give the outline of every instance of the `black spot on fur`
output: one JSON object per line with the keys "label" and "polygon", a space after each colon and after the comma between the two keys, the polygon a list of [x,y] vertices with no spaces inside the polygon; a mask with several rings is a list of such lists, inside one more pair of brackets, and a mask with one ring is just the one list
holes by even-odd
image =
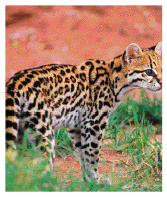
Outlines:
{"label": "black spot on fur", "polygon": [[60,74],[64,76],[65,74],[66,73],[62,70],[61,69]]}
{"label": "black spot on fur", "polygon": [[48,111],[45,111],[45,117],[48,117]]}
{"label": "black spot on fur", "polygon": [[81,73],[80,76],[81,79],[84,83],[86,79],[86,77],[85,73]]}
{"label": "black spot on fur", "polygon": [[102,138],[102,134],[101,134],[98,136],[98,140],[101,140]]}
{"label": "black spot on fur", "polygon": [[21,83],[18,87],[19,90],[21,90],[23,86]]}
{"label": "black spot on fur", "polygon": [[67,105],[68,104],[70,100],[70,96],[67,96],[64,100],[62,104]]}
{"label": "black spot on fur", "polygon": [[15,140],[15,136],[11,133],[6,133],[6,140],[10,141],[11,140]]}
{"label": "black spot on fur", "polygon": [[66,69],[66,72],[69,73],[70,73],[70,69]]}
{"label": "black spot on fur", "polygon": [[40,83],[41,85],[40,81],[38,81],[34,82],[34,85],[32,86],[36,87],[40,87]]}
{"label": "black spot on fur", "polygon": [[106,112],[104,112],[99,119],[99,124],[103,118],[109,114]]}
{"label": "black spot on fur", "polygon": [[104,102],[104,106],[112,107],[111,106],[109,102]]}
{"label": "black spot on fur", "polygon": [[95,131],[90,128],[90,134],[94,136],[96,136],[96,135]]}
{"label": "black spot on fur", "polygon": [[74,86],[75,85],[71,84],[71,92],[75,91],[74,90]]}
{"label": "black spot on fur", "polygon": [[43,134],[45,134],[46,130],[46,128],[44,126],[40,129],[38,130]]}
{"label": "black spot on fur", "polygon": [[70,83],[69,77],[68,79],[66,76],[65,81],[66,83]]}
{"label": "black spot on fur", "polygon": [[81,70],[85,70],[85,66],[81,66]]}
{"label": "black spot on fur", "polygon": [[96,119],[94,118],[97,117],[99,113],[97,110],[94,115],[93,114],[92,119]]}
{"label": "black spot on fur", "polygon": [[112,70],[114,63],[114,61],[112,61],[109,65],[109,66]]}
{"label": "black spot on fur", "polygon": [[101,109],[103,105],[103,102],[101,101],[99,101],[99,109]]}
{"label": "black spot on fur", "polygon": [[44,104],[43,101],[40,103],[38,103],[38,110],[43,109]]}
{"label": "black spot on fur", "polygon": [[119,67],[115,67],[112,72],[113,74],[114,71],[119,72],[122,70],[122,66],[121,63]]}
{"label": "black spot on fur", "polygon": [[35,76],[31,74],[28,74],[27,77],[29,78],[33,78]]}
{"label": "black spot on fur", "polygon": [[96,155],[99,153],[99,150],[98,150],[94,152]]}
{"label": "black spot on fur", "polygon": [[6,128],[8,128],[12,127],[17,130],[17,123],[7,120],[6,123]]}
{"label": "black spot on fur", "polygon": [[88,139],[89,139],[91,135],[89,134],[85,139],[86,142]]}
{"label": "black spot on fur", "polygon": [[91,147],[93,148],[97,148],[98,146],[98,144],[93,142],[91,142]]}
{"label": "black spot on fur", "polygon": [[38,119],[34,117],[34,118],[31,119],[31,120],[33,123],[38,124]]}
{"label": "black spot on fur", "polygon": [[85,148],[89,147],[89,144],[86,144],[82,146],[81,149],[85,149]]}
{"label": "black spot on fur", "polygon": [[97,125],[92,128],[95,129],[97,131],[99,131],[99,126]]}
{"label": "black spot on fur", "polygon": [[100,128],[101,130],[105,129],[106,125],[106,123],[103,123]]}
{"label": "black spot on fur", "polygon": [[73,83],[77,82],[76,81],[76,80],[72,75],[70,78]]}
{"label": "black spot on fur", "polygon": [[35,115],[35,117],[36,115],[38,119],[39,118],[40,120],[41,116],[41,113],[40,112],[36,112]]}
{"label": "black spot on fur", "polygon": [[91,65],[93,63],[89,61],[88,61],[84,63],[87,65]]}
{"label": "black spot on fur", "polygon": [[75,145],[75,147],[81,147],[81,142],[77,142]]}
{"label": "black spot on fur", "polygon": [[105,61],[103,61],[102,64],[105,65],[106,65]]}
{"label": "black spot on fur", "polygon": [[99,97],[100,98],[104,97],[104,95],[103,91],[101,91]]}
{"label": "black spot on fur", "polygon": [[50,90],[54,89],[53,88],[52,84],[51,86],[50,84]]}
{"label": "black spot on fur", "polygon": [[19,92],[16,93],[17,97],[21,98],[19,97],[21,96]]}
{"label": "black spot on fur", "polygon": [[22,83],[24,86],[31,82],[32,81],[28,78],[26,78],[24,82],[23,80]]}
{"label": "black spot on fur", "polygon": [[63,93],[63,87],[60,87],[59,90],[58,90],[60,95],[64,94]]}
{"label": "black spot on fur", "polygon": [[87,151],[85,151],[85,154],[89,156],[90,156],[89,152]]}
{"label": "black spot on fur", "polygon": [[37,98],[35,96],[34,101],[34,102],[29,104],[28,109],[29,110],[30,110],[36,106],[36,100]]}
{"label": "black spot on fur", "polygon": [[42,115],[42,121],[45,122],[46,120],[45,115]]}
{"label": "black spot on fur", "polygon": [[6,101],[6,106],[14,106],[14,100],[10,98],[9,97]]}
{"label": "black spot on fur", "polygon": [[14,116],[15,114],[14,110],[6,110],[6,117],[9,116]]}
{"label": "black spot on fur", "polygon": [[38,75],[38,72],[34,71],[31,71],[32,74],[34,74]]}
{"label": "black spot on fur", "polygon": [[76,66],[73,66],[72,68],[72,72],[75,73],[76,68],[77,70]]}
{"label": "black spot on fur", "polygon": [[61,83],[62,81],[62,77],[58,75],[57,78],[58,76],[58,82]]}

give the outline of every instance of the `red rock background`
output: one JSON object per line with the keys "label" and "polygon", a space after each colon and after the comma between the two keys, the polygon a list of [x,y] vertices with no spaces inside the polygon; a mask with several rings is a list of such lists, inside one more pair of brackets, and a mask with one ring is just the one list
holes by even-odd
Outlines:
{"label": "red rock background", "polygon": [[[94,58],[106,60],[123,53],[129,43],[133,42],[144,48],[153,46],[162,40],[162,6],[6,6],[6,80],[8,80],[13,74],[22,69],[33,68],[41,65],[53,63],[68,64],[73,64],[77,65],[83,62],[85,59]],[[157,95],[160,99],[161,94]]]}

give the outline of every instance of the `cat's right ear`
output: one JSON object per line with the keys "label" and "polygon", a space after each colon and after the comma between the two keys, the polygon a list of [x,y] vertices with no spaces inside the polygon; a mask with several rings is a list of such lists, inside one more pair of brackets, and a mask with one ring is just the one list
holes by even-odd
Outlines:
{"label": "cat's right ear", "polygon": [[135,43],[131,43],[131,45],[130,43],[126,49],[124,58],[125,60],[128,64],[132,64],[138,61],[139,58],[142,57],[142,51],[140,47],[136,44]]}
{"label": "cat's right ear", "polygon": [[160,42],[156,45],[155,50],[155,52],[160,56],[162,56],[162,42]]}

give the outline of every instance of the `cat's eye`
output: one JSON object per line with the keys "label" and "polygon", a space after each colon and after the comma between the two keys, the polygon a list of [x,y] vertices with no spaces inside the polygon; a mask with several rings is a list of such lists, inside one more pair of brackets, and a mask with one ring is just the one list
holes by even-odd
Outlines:
{"label": "cat's eye", "polygon": [[151,69],[147,69],[146,71],[145,69],[145,73],[149,76],[157,77],[155,76],[157,76],[153,70]]}

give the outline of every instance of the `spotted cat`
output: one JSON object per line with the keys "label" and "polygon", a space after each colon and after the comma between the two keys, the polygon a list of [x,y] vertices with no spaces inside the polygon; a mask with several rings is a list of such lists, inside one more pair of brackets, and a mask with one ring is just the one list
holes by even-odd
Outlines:
{"label": "spotted cat", "polygon": [[[53,161],[55,157],[55,130],[65,127],[68,131],[74,146],[76,154],[80,161],[85,180],[92,180],[98,183],[98,167],[100,150],[102,145],[102,141],[105,130],[108,123],[108,118],[120,103],[125,93],[135,88],[143,88],[152,93],[160,93],[162,86],[162,69],[161,60],[162,44],[160,41],[156,46],[146,49],[142,49],[136,44],[132,43],[128,46],[123,54],[111,60],[106,61],[100,60],[87,60],[78,66],[53,64],[31,69],[21,71],[15,74],[6,84],[6,143],[8,149],[16,149],[16,144],[22,142],[23,134],[26,129],[31,128],[32,132],[28,138],[31,143],[38,147],[49,155],[51,167],[53,168]],[[38,138],[35,138],[35,133]],[[40,138],[42,140],[36,140]]]}

